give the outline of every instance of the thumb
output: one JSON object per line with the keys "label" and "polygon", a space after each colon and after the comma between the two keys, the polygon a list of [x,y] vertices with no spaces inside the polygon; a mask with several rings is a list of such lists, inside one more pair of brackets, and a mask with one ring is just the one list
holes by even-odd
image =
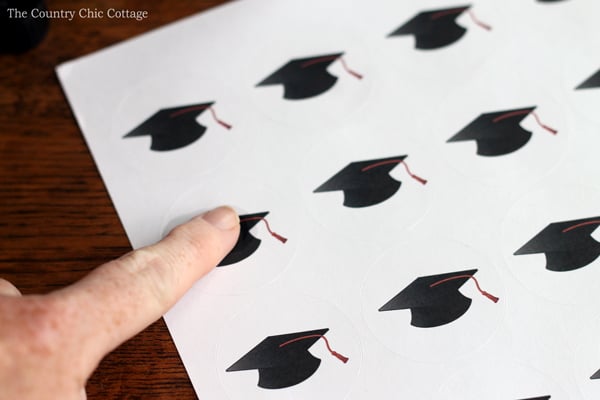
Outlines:
{"label": "thumb", "polygon": [[229,207],[219,207],[175,228],[162,240],[155,244],[132,252],[118,259],[102,265],[76,284],[52,294],[67,302],[77,310],[76,326],[72,327],[71,334],[75,333],[76,338],[83,347],[82,351],[97,363],[107,353],[159,318],[201,277],[210,271],[233,248],[239,234],[239,218],[234,210]]}

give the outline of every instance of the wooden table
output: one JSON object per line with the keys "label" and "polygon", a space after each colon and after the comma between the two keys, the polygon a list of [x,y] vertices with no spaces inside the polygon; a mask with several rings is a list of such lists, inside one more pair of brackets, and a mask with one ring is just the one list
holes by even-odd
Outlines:
{"label": "wooden table", "polygon": [[[130,250],[130,246],[112,204],[57,80],[54,69],[59,63],[81,56],[218,4],[224,0],[181,0],[170,2],[123,0],[91,3],[83,0],[48,0],[46,4],[50,10],[78,10],[85,7],[148,10],[149,17],[142,21],[119,19],[95,19],[51,20],[48,35],[37,48],[18,56],[0,55],[0,276],[13,282],[24,294],[44,293],[76,281],[93,268]],[[88,399],[196,399],[195,395],[163,320],[160,320],[107,356],[87,385]]]}

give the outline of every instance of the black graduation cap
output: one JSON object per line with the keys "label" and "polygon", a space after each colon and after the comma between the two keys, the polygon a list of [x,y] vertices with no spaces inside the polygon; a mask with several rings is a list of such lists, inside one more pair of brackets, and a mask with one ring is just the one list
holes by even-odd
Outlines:
{"label": "black graduation cap", "polygon": [[[411,325],[423,328],[437,327],[454,321],[463,315],[471,305],[472,299],[465,297],[458,289],[469,279],[475,279],[473,275],[477,272],[477,269],[468,270],[435,275],[420,277],[415,280],[380,308],[379,311],[386,311],[406,309],[411,309]],[[480,289],[477,281],[475,281],[480,292],[496,303],[498,298]]]}
{"label": "black graduation cap", "polygon": [[536,0],[539,2],[548,3],[557,2],[564,1],[562,0]]}
{"label": "black graduation cap", "polygon": [[292,386],[300,383],[307,379],[315,373],[321,363],[320,359],[313,356],[308,350],[320,337],[325,340],[328,350],[346,364],[349,359],[330,349],[327,339],[324,335],[329,329],[325,328],[317,330],[291,333],[273,336],[269,336],[251,350],[227,369],[226,372],[250,370],[258,369],[259,375],[258,387],[269,389],[279,389]]}
{"label": "black graduation cap", "polygon": [[402,155],[394,157],[354,162],[349,164],[312,192],[316,193],[343,190],[344,194],[343,206],[354,208],[371,206],[382,202],[393,196],[403,183],[392,178],[388,173],[400,163],[404,165],[409,175],[424,185],[427,181],[411,173],[404,161],[407,155]]}
{"label": "black graduation cap", "polygon": [[[415,35],[416,40],[415,47],[419,49],[435,49],[449,45],[459,40],[465,34],[466,29],[456,23],[456,19],[465,11],[469,9],[470,5],[425,11],[420,13],[391,33],[387,36],[411,35]],[[482,23],[474,19],[476,23],[486,29],[492,29],[487,25]]]}
{"label": "black graduation cap", "polygon": [[560,272],[569,271],[581,268],[593,262],[600,254],[600,243],[594,240],[591,235],[600,223],[600,217],[594,217],[583,219],[566,221],[551,223],[513,254],[516,255],[521,255],[541,253],[545,253],[546,261],[546,269],[553,271]]}
{"label": "black graduation cap", "polygon": [[259,212],[261,213],[239,215],[240,225],[240,233],[237,242],[233,248],[217,266],[220,267],[236,263],[243,260],[253,254],[258,248],[261,242],[261,240],[253,236],[250,231],[259,221],[264,221],[270,234],[284,243],[288,240],[287,239],[272,231],[265,218],[270,212]]}
{"label": "black graduation cap", "polygon": [[453,136],[446,142],[454,142],[475,140],[477,144],[477,154],[483,156],[496,156],[508,154],[521,148],[530,140],[532,133],[524,129],[520,125],[521,121],[526,118],[529,114],[533,114],[540,126],[556,135],[556,130],[555,130],[542,123],[534,112],[536,106],[525,108],[499,111],[482,114]]}
{"label": "black graduation cap", "polygon": [[600,70],[599,70],[591,76],[578,86],[577,85],[576,89],[580,89],[599,88],[600,86]]}
{"label": "black graduation cap", "polygon": [[220,120],[219,120],[211,107],[215,102],[194,104],[160,110],[124,136],[126,138],[145,136],[151,136],[151,150],[160,151],[165,151],[177,149],[184,147],[198,140],[205,132],[207,128],[196,121],[196,118],[209,108],[213,117],[218,123],[228,129],[232,126]]}
{"label": "black graduation cap", "polygon": [[341,57],[344,53],[339,53],[329,54],[291,60],[265,79],[255,86],[261,86],[276,85],[280,84],[284,85],[284,98],[293,100],[309,98],[322,94],[331,88],[336,82],[338,78],[330,74],[326,69],[336,60],[340,59],[346,71],[359,79],[363,78],[360,74],[348,69]]}
{"label": "black graduation cap", "polygon": [[600,379],[600,370],[596,371],[590,378],[592,380],[596,379]]}

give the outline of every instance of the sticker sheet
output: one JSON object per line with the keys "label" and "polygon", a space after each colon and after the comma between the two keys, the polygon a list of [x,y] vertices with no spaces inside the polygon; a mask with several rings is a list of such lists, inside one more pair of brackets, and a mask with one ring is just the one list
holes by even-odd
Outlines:
{"label": "sticker sheet", "polygon": [[597,399],[600,395],[600,232],[600,168],[596,151],[600,146],[600,3],[595,0],[475,0],[470,5],[449,0],[305,0],[239,0],[58,66],[59,79],[134,249],[158,241],[177,224],[218,205],[229,204],[240,213],[241,235],[234,249],[164,317],[199,399],[462,399],[466,400]]}

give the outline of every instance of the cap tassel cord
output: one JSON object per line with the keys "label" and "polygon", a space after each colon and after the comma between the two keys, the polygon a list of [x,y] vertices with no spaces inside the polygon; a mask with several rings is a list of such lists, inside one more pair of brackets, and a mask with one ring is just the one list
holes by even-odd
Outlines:
{"label": "cap tassel cord", "polygon": [[513,117],[514,116],[529,114],[531,112],[528,110],[519,110],[515,111],[509,112],[496,117],[492,120],[492,123],[496,123],[504,119]]}
{"label": "cap tassel cord", "polygon": [[376,163],[367,166],[362,168],[360,172],[365,172],[373,168],[375,168],[383,165],[392,164],[402,164],[409,175],[412,178],[424,185],[428,182],[427,180],[416,175],[411,172],[406,162],[403,160],[395,159],[397,160],[389,160]]}
{"label": "cap tassel cord", "polygon": [[300,337],[295,338],[287,341],[279,345],[279,348],[283,347],[294,342],[306,339],[313,338],[322,338],[325,342],[327,348],[330,353],[344,363],[348,362],[349,358],[342,355],[331,348],[328,340],[324,335],[320,335],[314,334],[316,335],[308,335]]}
{"label": "cap tassel cord", "polygon": [[227,123],[223,121],[218,118],[216,113],[212,107],[208,107],[208,108],[212,115],[215,121],[227,129],[229,129],[228,130],[232,128],[232,125]]}
{"label": "cap tassel cord", "polygon": [[[519,111],[515,111],[503,114],[497,117],[492,120],[493,123],[496,123],[504,119],[516,116],[530,113],[528,110],[517,110]],[[557,130],[552,128],[547,125],[543,124],[535,111],[531,111],[531,113],[535,118],[537,123],[544,129],[548,131],[553,134],[557,134]]]}
{"label": "cap tassel cord", "polygon": [[469,9],[468,12],[469,16],[470,16],[474,23],[486,30],[491,31],[492,29],[493,28],[489,25],[479,20],[472,11],[472,10]]}
{"label": "cap tassel cord", "polygon": [[329,56],[313,59],[303,63],[300,68],[305,68],[311,65],[323,62],[335,60],[339,58],[345,71],[359,80],[363,78],[363,75],[349,68],[344,60],[341,56],[335,55],[333,56]]}
{"label": "cap tassel cord", "polygon": [[351,75],[355,77],[360,80],[363,79],[363,75],[353,70],[348,67],[345,61],[341,56],[340,58],[340,62],[341,62],[344,69]]}
{"label": "cap tassel cord", "polygon": [[452,280],[464,278],[470,278],[474,281],[479,292],[486,297],[495,303],[499,302],[499,298],[483,290],[482,289],[479,284],[478,280],[472,275],[459,275],[457,276],[449,277],[433,283],[429,285],[430,289],[438,285]]}
{"label": "cap tassel cord", "polygon": [[570,231],[578,228],[583,226],[596,224],[600,224],[600,220],[592,220],[594,221],[589,221],[580,223],[566,228],[562,230],[562,233],[566,233]]}
{"label": "cap tassel cord", "polygon": [[541,122],[540,118],[538,116],[535,112],[536,111],[532,111],[532,115],[533,115],[537,122],[540,126],[548,131],[553,134],[556,135],[558,131],[555,129],[548,126]]}
{"label": "cap tassel cord", "polygon": [[332,55],[334,56],[327,56],[316,58],[311,59],[301,64],[300,68],[305,68],[311,66],[311,65],[316,64],[323,62],[336,60],[340,56],[336,55]]}
{"label": "cap tassel cord", "polygon": [[411,172],[407,164],[403,159],[401,162],[401,163],[405,168],[405,169],[407,172],[411,177],[419,182],[424,185],[427,184],[427,180],[416,175]]}
{"label": "cap tassel cord", "polygon": [[212,116],[215,121],[224,127],[229,130],[233,126],[221,120],[217,117],[216,113],[212,107],[210,106],[196,106],[194,107],[190,107],[176,111],[170,114],[168,117],[173,118],[178,116],[189,112],[203,110],[208,109],[211,113]]}
{"label": "cap tassel cord", "polygon": [[462,7],[458,7],[460,8],[454,8],[440,11],[433,14],[430,17],[431,20],[435,20],[443,17],[447,15],[459,14],[463,12],[464,8]]}
{"label": "cap tassel cord", "polygon": [[244,222],[258,220],[262,220],[265,224],[268,231],[271,235],[272,236],[283,243],[286,243],[288,239],[277,233],[271,230],[270,226],[266,218],[262,217],[248,217],[240,220],[240,222]]}

